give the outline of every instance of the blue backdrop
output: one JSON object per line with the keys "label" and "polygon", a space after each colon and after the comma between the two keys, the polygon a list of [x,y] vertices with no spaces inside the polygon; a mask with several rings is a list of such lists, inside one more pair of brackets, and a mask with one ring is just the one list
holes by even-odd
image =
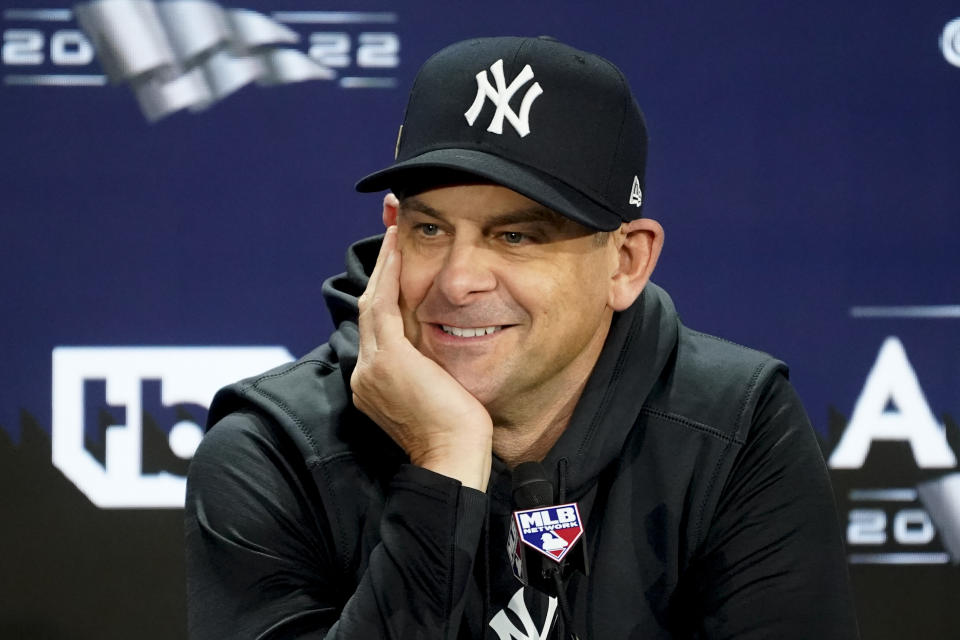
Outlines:
{"label": "blue backdrop", "polygon": [[[670,291],[686,324],[772,353],[786,360],[831,462],[864,638],[954,637],[960,626],[955,594],[960,586],[960,482],[955,475],[960,441],[960,26],[957,1],[805,3],[734,2],[485,3],[249,1],[221,6],[258,12],[300,37],[270,47],[300,53],[324,78],[242,88],[199,111],[184,109],[149,123],[134,94],[143,77],[107,77],[71,5],[1,0],[3,42],[0,93],[0,202],[4,366],[0,375],[0,496],[3,500],[0,637],[183,637],[182,480],[212,386],[303,353],[324,340],[331,328],[319,293],[323,278],[339,271],[349,242],[380,231],[380,197],[353,193],[355,179],[390,162],[410,83],[423,59],[453,41],[480,35],[550,35],[613,60],[624,70],[648,119],[651,138],[644,211],[664,224],[667,242],[655,279]],[[156,77],[184,72],[174,64]]]}

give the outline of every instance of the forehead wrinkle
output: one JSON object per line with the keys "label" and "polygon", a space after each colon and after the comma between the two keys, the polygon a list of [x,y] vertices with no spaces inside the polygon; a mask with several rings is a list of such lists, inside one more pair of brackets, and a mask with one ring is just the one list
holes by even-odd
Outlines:
{"label": "forehead wrinkle", "polygon": [[[552,210],[540,205],[535,205],[517,209],[504,211],[493,215],[483,221],[485,227],[494,227],[513,224],[535,223],[544,222],[560,230],[567,225],[568,219]],[[400,202],[400,213],[415,211],[440,220],[448,221],[449,217],[442,211],[432,207],[414,196]]]}
{"label": "forehead wrinkle", "polygon": [[538,205],[510,211],[507,211],[493,216],[486,222],[491,226],[496,226],[513,224],[534,223],[543,222],[560,229],[566,225],[567,219],[559,214],[543,206]]}

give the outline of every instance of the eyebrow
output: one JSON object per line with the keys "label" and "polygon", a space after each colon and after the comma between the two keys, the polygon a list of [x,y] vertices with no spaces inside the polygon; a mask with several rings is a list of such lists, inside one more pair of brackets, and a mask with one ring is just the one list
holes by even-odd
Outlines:
{"label": "eyebrow", "polygon": [[[494,227],[515,224],[534,223],[543,222],[559,229],[566,225],[567,219],[554,211],[540,205],[535,205],[530,207],[506,211],[493,216],[485,222],[487,227]],[[447,217],[443,212],[432,207],[415,197],[411,197],[403,200],[400,204],[400,211],[402,214],[405,210],[414,211],[446,222]]]}

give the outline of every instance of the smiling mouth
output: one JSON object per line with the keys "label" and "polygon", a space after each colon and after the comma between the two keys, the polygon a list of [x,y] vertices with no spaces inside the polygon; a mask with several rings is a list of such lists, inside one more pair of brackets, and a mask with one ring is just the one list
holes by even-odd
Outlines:
{"label": "smiling mouth", "polygon": [[444,333],[458,337],[469,338],[479,337],[491,334],[502,330],[503,326],[497,326],[466,328],[440,324],[440,327]]}

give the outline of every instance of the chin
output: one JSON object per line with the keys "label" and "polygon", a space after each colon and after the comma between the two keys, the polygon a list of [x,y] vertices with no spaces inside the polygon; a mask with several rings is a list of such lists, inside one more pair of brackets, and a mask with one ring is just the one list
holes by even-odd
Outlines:
{"label": "chin", "polygon": [[491,379],[473,371],[467,372],[459,372],[448,370],[448,372],[474,397],[486,407],[499,396],[499,386],[492,383]]}

